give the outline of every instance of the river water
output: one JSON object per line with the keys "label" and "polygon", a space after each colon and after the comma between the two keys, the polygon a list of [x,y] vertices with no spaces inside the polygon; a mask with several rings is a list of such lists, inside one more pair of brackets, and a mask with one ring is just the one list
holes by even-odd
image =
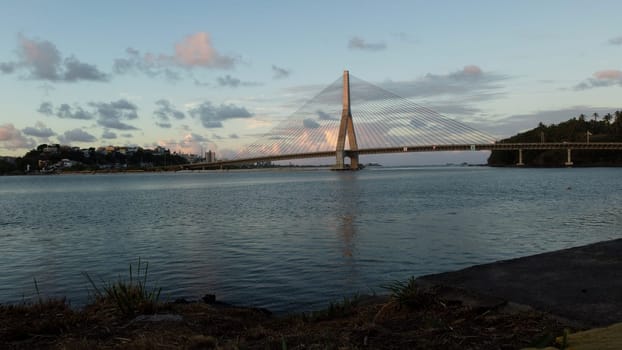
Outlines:
{"label": "river water", "polygon": [[324,170],[81,175],[0,177],[0,303],[15,303],[36,298],[35,278],[41,295],[66,296],[74,306],[88,302],[89,284],[83,273],[87,272],[97,281],[109,281],[128,276],[128,266],[140,259],[149,262],[149,282],[162,287],[164,297],[196,299],[207,293],[216,294],[219,300],[243,305],[265,307],[277,312],[302,311],[324,307],[327,303],[355,293],[384,293],[383,284],[416,276],[622,237],[622,169],[608,168],[570,169],[504,169],[481,167],[442,167],[434,168],[370,168],[357,172],[333,172]]}

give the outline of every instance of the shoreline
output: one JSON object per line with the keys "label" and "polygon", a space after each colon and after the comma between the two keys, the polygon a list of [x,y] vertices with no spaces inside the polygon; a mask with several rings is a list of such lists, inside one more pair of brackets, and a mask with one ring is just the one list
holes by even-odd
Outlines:
{"label": "shoreline", "polygon": [[[469,348],[517,348],[555,345],[555,339],[567,330],[576,331],[622,321],[622,292],[622,280],[610,277],[622,269],[622,260],[617,253],[622,247],[622,238],[567,249],[475,266],[461,270],[423,276],[389,286],[390,295],[355,296],[331,303],[326,309],[305,313],[274,315],[268,310],[216,302],[216,296],[207,295],[200,301],[190,302],[181,299],[171,303],[151,304],[151,308],[124,314],[109,299],[99,299],[76,311],[63,301],[42,299],[30,305],[0,305],[0,344],[13,348],[51,347],[60,348],[154,348],[170,346],[189,349],[210,348],[226,349],[247,348],[282,348],[283,344],[300,348],[361,348],[386,349],[418,347],[436,349]],[[598,300],[599,309],[589,296]],[[609,291],[604,296],[599,289]]]}
{"label": "shoreline", "polygon": [[[38,176],[71,175],[94,175],[117,174],[149,174],[172,173],[233,173],[244,172],[299,171],[303,172],[331,170],[331,166],[323,166],[286,166],[262,168],[243,168],[221,169],[203,169],[199,170],[177,169],[139,169],[117,170],[103,169],[105,170],[92,170],[64,171],[56,173],[35,173],[13,174],[0,174],[0,177],[5,176]],[[574,164],[570,166],[561,164],[541,165],[529,165],[527,164],[519,166],[514,164],[470,164],[466,165],[454,164],[439,164],[437,165],[372,166],[373,169],[430,168],[492,168],[515,169],[549,169],[572,168],[622,168],[622,164]]]}

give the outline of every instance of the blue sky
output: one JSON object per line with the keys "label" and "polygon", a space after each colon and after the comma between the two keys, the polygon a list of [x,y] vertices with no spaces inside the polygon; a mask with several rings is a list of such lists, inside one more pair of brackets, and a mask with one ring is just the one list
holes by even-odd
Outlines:
{"label": "blue sky", "polygon": [[536,126],[538,122],[553,123],[584,113],[607,113],[622,108],[618,103],[622,85],[622,30],[619,25],[622,1],[323,1],[219,1],[20,1],[7,1],[0,16],[0,86],[3,98],[0,107],[0,155],[20,155],[42,143],[62,143],[81,147],[111,145],[165,146],[178,151],[195,153],[210,148],[227,157],[295,112],[298,106],[339,77],[345,68],[357,77],[380,86],[499,138]]}

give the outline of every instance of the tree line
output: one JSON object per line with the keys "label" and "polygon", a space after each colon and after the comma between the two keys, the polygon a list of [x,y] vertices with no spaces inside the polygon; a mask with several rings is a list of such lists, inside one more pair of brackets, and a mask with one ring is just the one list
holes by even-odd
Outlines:
{"label": "tree line", "polygon": [[[73,165],[65,170],[75,171],[109,169],[119,168],[128,169],[148,169],[188,163],[187,159],[175,153],[157,153],[152,150],[139,148],[130,154],[126,154],[117,150],[110,152],[100,152],[93,148],[82,150],[66,146],[41,144],[36,148],[27,152],[24,156],[10,159],[8,157],[0,158],[0,175],[17,174],[23,174],[27,172],[38,172],[47,167],[49,167],[65,159],[72,161]],[[51,145],[58,151],[50,152],[45,152]]]}

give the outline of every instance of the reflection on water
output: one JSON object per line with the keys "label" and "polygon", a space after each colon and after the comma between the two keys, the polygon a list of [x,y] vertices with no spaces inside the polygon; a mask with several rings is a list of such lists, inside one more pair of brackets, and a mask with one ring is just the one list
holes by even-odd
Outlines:
{"label": "reflection on water", "polygon": [[[359,173],[349,172],[340,172],[338,178],[338,184],[336,190],[336,198],[337,204],[336,215],[338,215],[338,232],[342,240],[343,246],[343,256],[347,258],[352,258],[355,250],[355,222],[360,192],[359,186],[360,182],[356,177]],[[352,263],[352,259],[348,259],[347,262]]]}
{"label": "reflection on water", "polygon": [[355,234],[355,229],[353,223],[354,215],[346,215],[341,217],[341,224],[339,228],[339,231],[343,240],[343,256],[351,258],[353,257],[354,245],[353,239]]}
{"label": "reflection on water", "polygon": [[0,177],[0,302],[19,302],[36,296],[32,278],[36,278],[41,290],[50,295],[67,296],[75,306],[87,301],[87,284],[81,272],[87,271],[97,279],[111,280],[127,273],[128,265],[140,258],[149,261],[150,274],[169,298],[185,297],[196,300],[206,293],[214,293],[223,301],[266,307],[276,311],[297,311],[317,308],[349,294],[376,292],[386,282],[419,275],[620,237],[622,196],[622,169],[519,169],[447,168],[379,169],[356,172],[298,171],[109,175]]}

